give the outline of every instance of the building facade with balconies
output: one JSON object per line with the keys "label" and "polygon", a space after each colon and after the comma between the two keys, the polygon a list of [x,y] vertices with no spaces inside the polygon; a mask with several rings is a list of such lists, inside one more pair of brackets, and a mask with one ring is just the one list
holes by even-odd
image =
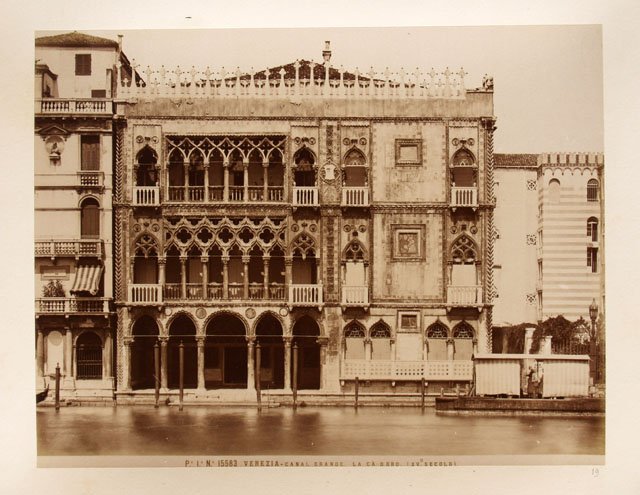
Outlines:
{"label": "building facade with balconies", "polygon": [[37,38],[35,44],[35,245],[36,389],[52,387],[57,366],[60,370],[62,398],[112,397],[115,386],[113,377],[114,349],[112,225],[112,123],[117,61],[122,60],[127,64],[116,41],[75,33]]}
{"label": "building facade with balconies", "polygon": [[177,394],[181,343],[184,354],[184,381],[187,397],[255,397],[256,362],[259,350],[261,389],[288,393],[294,384],[310,393],[338,393],[350,390],[357,377],[369,391],[417,391],[423,379],[432,390],[472,381],[471,354],[490,351],[492,250],[493,174],[493,89],[490,83],[472,91],[464,87],[464,73],[362,74],[334,69],[328,45],[321,64],[302,61],[255,73],[137,69],[143,79],[119,77],[114,122],[114,293],[117,316],[117,397],[122,403],[153,393],[155,376],[159,375],[162,394]]}

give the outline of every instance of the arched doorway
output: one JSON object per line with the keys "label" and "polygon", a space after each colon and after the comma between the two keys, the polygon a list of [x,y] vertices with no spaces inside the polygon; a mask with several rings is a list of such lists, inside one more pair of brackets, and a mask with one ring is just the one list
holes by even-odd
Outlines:
{"label": "arched doorway", "polygon": [[224,313],[213,317],[207,325],[206,329],[205,352],[205,385],[206,389],[225,388],[247,388],[247,368],[248,364],[247,355],[246,330],[244,324],[238,317],[231,314]]}
{"label": "arched doorway", "polygon": [[256,327],[256,343],[260,344],[261,354],[260,384],[262,389],[280,389],[284,388],[284,347],[282,326],[277,318],[270,314],[265,314],[259,321]]}
{"label": "arched doorway", "polygon": [[192,320],[187,315],[179,315],[176,319],[172,321],[169,330],[169,334],[167,360],[167,384],[170,389],[175,389],[179,388],[179,346],[182,341],[184,348],[184,388],[197,388],[197,360],[196,329]]}
{"label": "arched doorway", "polygon": [[133,390],[154,388],[155,384],[154,353],[154,346],[157,341],[159,332],[157,324],[152,317],[146,315],[139,318],[134,324],[132,334],[134,338],[131,348],[131,386]]}
{"label": "arched doorway", "polygon": [[80,380],[85,379],[102,379],[103,370],[102,351],[102,342],[99,336],[92,332],[84,332],[76,339],[76,379]]}
{"label": "arched doorway", "polygon": [[311,316],[306,315],[297,320],[293,328],[293,345],[297,345],[298,349],[297,389],[320,389],[321,366],[320,357],[320,345],[317,341],[320,334],[317,322]]}

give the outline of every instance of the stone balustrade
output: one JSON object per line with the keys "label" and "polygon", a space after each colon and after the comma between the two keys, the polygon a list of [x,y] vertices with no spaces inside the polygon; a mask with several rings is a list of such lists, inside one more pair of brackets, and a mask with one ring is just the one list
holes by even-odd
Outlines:
{"label": "stone balustrade", "polygon": [[133,188],[132,201],[134,206],[158,206],[160,203],[160,191],[158,186],[134,186]]}
{"label": "stone balustrade", "polygon": [[356,207],[360,207],[369,206],[369,191],[367,186],[359,187],[346,187],[346,186],[342,188],[342,206]]}
{"label": "stone balustrade", "polygon": [[[362,74],[358,69],[348,73],[341,67],[337,69],[327,64],[316,64],[312,62],[297,61],[292,65],[273,72],[269,69],[256,71],[242,71],[238,68],[231,72],[221,68],[218,72],[207,68],[201,71],[193,67],[187,70],[176,67],[173,71],[162,66],[157,70],[150,67],[143,69],[133,60],[132,67],[140,77],[133,82],[125,77],[119,79],[118,98],[131,98],[181,97],[188,98],[305,98],[422,99],[435,98],[464,99],[466,95],[464,80],[466,74],[462,68],[455,73],[448,69],[437,73],[433,68],[428,72],[422,70],[390,72],[388,68],[381,72],[372,69]],[[309,77],[300,76],[304,66],[305,72]]]}
{"label": "stone balustrade", "polygon": [[447,305],[460,306],[473,306],[482,304],[482,286],[478,285],[468,286],[461,286],[449,285],[447,288]]}
{"label": "stone balustrade", "polygon": [[52,297],[50,298],[37,298],[35,302],[35,309],[36,315],[59,315],[109,313],[109,299],[101,297],[80,297],[76,298],[58,297]]}
{"label": "stone balustrade", "polygon": [[478,188],[474,186],[475,187],[451,187],[451,201],[450,205],[453,207],[478,207]]}
{"label": "stone balustrade", "polygon": [[112,99],[90,98],[76,98],[70,99],[52,98],[35,99],[35,114],[92,114],[109,115],[113,113]]}
{"label": "stone balustrade", "polygon": [[54,260],[57,257],[74,257],[78,259],[82,257],[90,257],[101,258],[103,253],[103,244],[102,240],[92,239],[40,239],[35,241],[35,257],[49,257]]}
{"label": "stone balustrade", "polygon": [[319,203],[318,187],[301,187],[293,186],[293,206],[317,206]]}
{"label": "stone balustrade", "polygon": [[342,286],[342,298],[341,302],[342,306],[349,306],[368,307],[369,303],[368,290],[368,286],[348,286],[344,285],[346,286]]}
{"label": "stone balustrade", "polygon": [[341,362],[340,380],[353,380],[357,377],[360,380],[417,381],[422,379],[429,380],[452,380],[471,381],[473,376],[473,360],[441,360],[405,361],[383,360],[346,359]]}
{"label": "stone balustrade", "polygon": [[289,286],[289,304],[292,306],[323,306],[323,288],[322,284],[293,284]]}

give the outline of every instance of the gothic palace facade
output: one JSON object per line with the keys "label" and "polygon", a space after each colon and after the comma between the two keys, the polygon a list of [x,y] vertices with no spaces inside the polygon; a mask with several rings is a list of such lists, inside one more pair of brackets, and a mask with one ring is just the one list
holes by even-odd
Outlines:
{"label": "gothic palace facade", "polygon": [[493,83],[487,79],[479,89],[465,89],[463,72],[381,74],[333,69],[328,42],[321,63],[302,61],[253,73],[141,69],[128,61],[118,42],[76,33],[36,39],[36,351],[39,388],[50,382],[57,363],[63,375],[63,398],[115,396],[120,403],[152,398],[156,373],[164,397],[176,397],[179,377],[178,352],[183,345],[186,400],[255,400],[256,358],[260,348],[261,390],[289,394],[295,380],[302,393],[327,394],[352,393],[356,376],[363,392],[416,392],[424,377],[429,393],[457,385],[467,388],[472,380],[472,354],[491,352],[494,196],[493,157]]}

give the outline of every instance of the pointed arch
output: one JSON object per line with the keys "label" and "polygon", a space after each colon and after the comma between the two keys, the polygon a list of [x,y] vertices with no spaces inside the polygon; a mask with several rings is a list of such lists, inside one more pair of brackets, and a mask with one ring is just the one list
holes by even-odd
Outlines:
{"label": "pointed arch", "polygon": [[309,169],[315,165],[317,161],[315,154],[309,147],[303,146],[294,153],[293,160],[296,167],[302,169]]}
{"label": "pointed arch", "polygon": [[361,261],[368,262],[368,253],[366,248],[362,242],[358,239],[354,238],[345,246],[342,253],[342,257],[343,261]]}
{"label": "pointed arch", "polygon": [[392,333],[391,328],[384,320],[380,319],[370,327],[369,334],[371,338],[371,360],[387,360],[391,359],[391,355]]}
{"label": "pointed arch", "polygon": [[391,328],[384,320],[380,319],[370,327],[370,334],[371,338],[391,338]]}
{"label": "pointed arch", "polygon": [[448,327],[445,325],[438,319],[427,328],[425,334],[425,338],[427,349],[427,360],[436,361],[448,360],[447,344],[450,334]]}
{"label": "pointed arch", "polygon": [[466,147],[462,147],[454,153],[452,158],[451,163],[453,167],[472,167],[476,165],[476,159],[473,153]]}
{"label": "pointed arch", "polygon": [[293,239],[291,243],[291,254],[294,256],[300,256],[304,261],[308,256],[312,257],[316,257],[316,243],[315,239],[305,232],[302,232]]}
{"label": "pointed arch", "polygon": [[466,234],[462,234],[452,242],[450,254],[451,256],[451,260],[455,263],[461,263],[463,264],[475,262],[478,258],[478,252],[477,245],[473,239]]}
{"label": "pointed arch", "polygon": [[361,150],[354,146],[348,150],[345,154],[343,158],[343,164],[347,167],[353,166],[356,167],[363,167],[367,165],[367,160],[364,154]]}
{"label": "pointed arch", "polygon": [[475,339],[475,329],[466,321],[464,320],[454,326],[452,331],[454,344],[454,360],[470,360],[473,354],[473,343]]}
{"label": "pointed arch", "polygon": [[439,319],[433,323],[427,328],[426,333],[426,338],[431,339],[445,339],[449,338],[450,333],[448,327],[443,323]]}
{"label": "pointed arch", "polygon": [[467,321],[463,320],[453,327],[452,333],[454,339],[475,339],[475,330]]}
{"label": "pointed arch", "polygon": [[366,335],[366,328],[362,323],[355,319],[353,319],[345,325],[343,330],[343,334],[345,338],[360,338],[364,339]]}

